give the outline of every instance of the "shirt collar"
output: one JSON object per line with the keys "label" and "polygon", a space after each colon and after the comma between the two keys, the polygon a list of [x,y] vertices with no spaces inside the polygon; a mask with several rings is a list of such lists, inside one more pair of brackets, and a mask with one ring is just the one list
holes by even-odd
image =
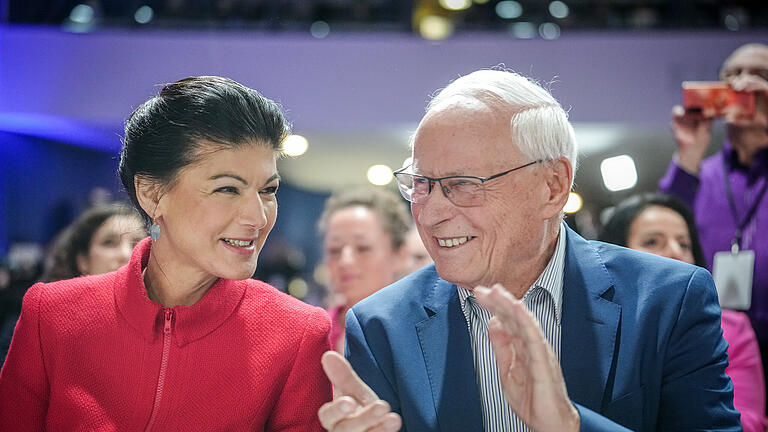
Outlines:
{"label": "shirt collar", "polygon": [[731,168],[738,167],[740,166],[736,152],[733,148],[728,141],[723,141],[722,151],[724,159],[728,162]]}
{"label": "shirt collar", "polygon": [[768,148],[763,148],[756,153],[751,167],[744,167],[739,160],[736,152],[728,141],[723,142],[722,150],[723,158],[727,161],[730,168],[735,169],[740,169],[745,171],[768,172]]}
{"label": "shirt collar", "polygon": [[[563,281],[565,257],[565,238],[566,234],[564,222],[562,222],[560,226],[557,243],[555,251],[544,270],[534,283],[524,295],[522,300],[525,300],[535,287],[539,287],[547,291],[553,299],[555,306],[557,324],[561,325],[561,317],[563,290]],[[460,302],[463,310],[465,302],[468,297],[474,297],[473,293],[469,290],[457,286]],[[466,317],[467,311],[464,311]]]}

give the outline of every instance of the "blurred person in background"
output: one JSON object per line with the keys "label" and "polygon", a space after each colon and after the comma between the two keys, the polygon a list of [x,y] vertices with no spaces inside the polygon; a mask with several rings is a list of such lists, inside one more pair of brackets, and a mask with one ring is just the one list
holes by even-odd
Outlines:
{"label": "blurred person in background", "polygon": [[[682,261],[702,267],[706,264],[692,213],[682,202],[670,196],[661,194],[644,194],[631,197],[623,201],[616,207],[599,236],[599,240]],[[721,320],[724,338],[729,344],[728,350],[729,364],[725,371],[731,377],[734,387],[734,406],[741,414],[741,421],[745,432],[765,431],[768,424],[765,415],[765,388],[763,382],[764,372],[756,337],[747,315],[742,312],[723,309]]]}
{"label": "blurred person in background", "polygon": [[408,271],[408,249],[404,241],[410,222],[410,217],[407,207],[400,197],[386,190],[363,187],[336,192],[327,200],[318,225],[319,230],[323,237],[324,261],[328,271],[330,284],[334,295],[329,306],[329,314],[332,320],[331,341],[333,349],[339,352],[344,352],[344,332],[346,311],[356,303],[395,281]]}
{"label": "blurred person in background", "polygon": [[114,271],[128,263],[134,247],[139,241],[147,236],[147,232],[139,214],[132,207],[119,203],[97,205],[87,210],[80,216],[55,239],[49,254],[49,260],[41,280],[43,282],[50,282],[77,277],[83,275],[95,275]]}
{"label": "blurred person in background", "polygon": [[725,61],[720,71],[720,78],[735,90],[754,93],[755,101],[754,114],[749,116],[729,114],[725,116],[726,141],[722,143],[722,149],[712,156],[704,159],[710,141],[713,119],[705,117],[700,112],[685,112],[682,107],[674,107],[671,124],[676,142],[676,150],[667,172],[659,184],[660,190],[680,199],[693,210],[701,241],[707,268],[717,277],[720,271],[727,272],[728,268],[715,265],[715,253],[722,251],[731,251],[734,244],[741,252],[754,253],[751,305],[748,311],[760,345],[763,364],[768,360],[768,200],[765,196],[768,185],[768,45],[752,43],[737,48]]}
{"label": "blurred person in background", "polygon": [[43,271],[44,253],[43,248],[35,243],[18,242],[11,245],[9,252],[5,258],[5,262],[0,263],[0,366],[4,362],[17,320],[20,314],[23,296],[29,287],[39,280]]}
{"label": "blurred person in background", "polygon": [[412,225],[406,236],[406,245],[408,249],[408,265],[407,272],[409,273],[417,270],[433,262],[421,238],[415,225]]}
{"label": "blurred person in background", "polygon": [[320,355],[328,349],[329,320],[324,310],[307,305],[251,277],[257,266],[258,255],[277,217],[276,194],[280,180],[275,164],[289,128],[279,107],[259,93],[227,78],[193,77],[165,85],[158,94],[137,108],[126,123],[119,173],[126,192],[150,228],[150,235],[135,247],[129,264],[114,272],[31,286],[27,293],[8,355],[0,375],[0,425],[9,430],[268,430],[319,431],[317,408],[331,397],[331,387],[320,366]]}
{"label": "blurred person in background", "polygon": [[[83,275],[95,275],[114,271],[128,263],[134,246],[148,234],[139,214],[132,207],[119,203],[97,205],[85,211],[56,237],[48,254],[49,258],[40,281],[49,282],[72,278]],[[0,365],[4,361],[18,316],[18,311],[6,317],[0,327]],[[21,297],[17,307],[21,308]]]}

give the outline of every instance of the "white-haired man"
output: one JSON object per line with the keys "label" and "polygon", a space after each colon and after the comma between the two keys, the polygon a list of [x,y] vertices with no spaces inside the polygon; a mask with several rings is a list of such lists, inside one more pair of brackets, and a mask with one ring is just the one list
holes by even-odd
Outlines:
{"label": "white-haired man", "polygon": [[545,89],[512,72],[483,70],[455,80],[432,100],[414,136],[412,165],[395,173],[404,197],[410,201],[418,230],[435,263],[409,276],[356,305],[347,315],[347,359],[329,353],[322,359],[337,396],[318,412],[325,428],[338,431],[474,431],[679,430],[740,430],[739,415],[732,406],[732,384],[724,372],[727,362],[726,345],[721,336],[719,308],[711,276],[701,268],[581,238],[563,223],[563,209],[573,182],[577,146],[566,113]]}

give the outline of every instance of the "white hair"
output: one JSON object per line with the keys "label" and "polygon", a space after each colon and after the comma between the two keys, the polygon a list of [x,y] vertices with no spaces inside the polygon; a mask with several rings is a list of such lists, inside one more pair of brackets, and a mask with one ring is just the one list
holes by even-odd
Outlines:
{"label": "white hair", "polygon": [[513,142],[522,153],[533,160],[554,160],[564,156],[569,160],[575,173],[577,165],[577,145],[574,130],[568,119],[567,113],[548,91],[532,80],[514,72],[502,70],[479,70],[455,80],[433,97],[426,109],[427,113],[436,108],[446,101],[455,97],[464,97],[502,105],[510,111],[510,125]]}

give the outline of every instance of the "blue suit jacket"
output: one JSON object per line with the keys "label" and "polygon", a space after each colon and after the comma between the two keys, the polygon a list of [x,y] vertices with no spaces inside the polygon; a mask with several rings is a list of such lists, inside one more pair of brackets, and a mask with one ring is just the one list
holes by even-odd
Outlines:
{"label": "blue suit jacket", "polygon": [[[561,365],[569,396],[581,415],[582,430],[623,430],[619,425],[635,430],[741,430],[738,413],[732,405],[732,383],[724,372],[727,362],[727,345],[722,336],[719,307],[712,279],[706,270],[683,263],[598,242],[589,242],[567,229],[561,329]],[[393,284],[354,306],[346,317],[346,355],[361,378],[404,419],[404,429],[414,432],[437,431],[483,431],[482,413],[467,324],[459,303],[456,285],[438,278],[433,264]]]}

